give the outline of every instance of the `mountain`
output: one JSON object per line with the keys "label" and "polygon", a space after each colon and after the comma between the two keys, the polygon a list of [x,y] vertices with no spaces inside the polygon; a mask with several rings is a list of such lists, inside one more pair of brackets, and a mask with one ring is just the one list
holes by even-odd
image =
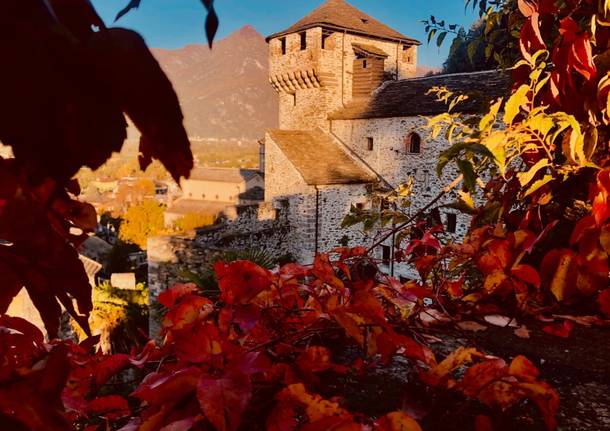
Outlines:
{"label": "mountain", "polygon": [[263,137],[265,129],[277,127],[278,117],[277,95],[268,81],[268,47],[263,37],[251,26],[246,26],[215,43],[211,51],[207,45],[189,45],[179,49],[152,49],[153,53],[172,82],[180,100],[185,117],[185,124],[190,137],[210,138],[257,139]]}

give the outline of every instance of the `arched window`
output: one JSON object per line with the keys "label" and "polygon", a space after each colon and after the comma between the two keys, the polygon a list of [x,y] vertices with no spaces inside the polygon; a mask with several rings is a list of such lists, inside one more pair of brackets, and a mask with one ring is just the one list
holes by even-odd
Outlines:
{"label": "arched window", "polygon": [[406,149],[408,153],[417,154],[421,153],[421,139],[420,135],[414,132],[412,132],[407,138],[405,143],[406,145]]}

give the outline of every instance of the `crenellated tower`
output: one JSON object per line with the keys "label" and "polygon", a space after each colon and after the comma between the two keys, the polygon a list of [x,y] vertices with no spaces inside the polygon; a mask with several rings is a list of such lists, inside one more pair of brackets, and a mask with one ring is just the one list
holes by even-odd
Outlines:
{"label": "crenellated tower", "polygon": [[328,114],[356,99],[366,100],[384,81],[414,77],[416,69],[418,41],[401,34],[342,0],[328,0],[310,14],[287,29],[268,37],[270,61],[270,82],[279,93],[279,124],[281,129],[294,130],[311,130],[317,127],[328,128]]}

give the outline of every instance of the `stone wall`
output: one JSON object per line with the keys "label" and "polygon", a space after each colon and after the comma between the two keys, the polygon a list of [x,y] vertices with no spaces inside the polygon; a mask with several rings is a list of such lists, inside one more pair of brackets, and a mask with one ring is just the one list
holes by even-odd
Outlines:
{"label": "stone wall", "polygon": [[200,273],[204,270],[221,254],[229,251],[264,250],[272,257],[278,259],[289,254],[288,237],[289,232],[286,203],[278,200],[274,205],[270,203],[237,207],[233,218],[220,225],[204,228],[184,236],[161,236],[148,238],[148,275],[150,314],[150,335],[155,338],[160,332],[160,315],[157,306],[159,293],[177,283],[187,281],[182,274],[185,272]]}
{"label": "stone wall", "polygon": [[[426,127],[427,119],[423,117],[407,117],[358,120],[332,120],[332,131],[337,137],[352,148],[369,166],[383,177],[392,187],[396,188],[407,181],[410,176],[414,179],[413,200],[412,210],[416,210],[423,207],[439,194],[443,188],[449,184],[458,176],[458,172],[451,164],[446,167],[441,178],[436,175],[436,167],[440,153],[449,148],[450,144],[442,133],[435,139],[430,139],[430,130]],[[454,210],[446,209],[443,214],[444,222],[448,213],[457,214],[456,237],[464,237],[469,227],[471,218]],[[420,153],[409,153],[408,140],[411,133],[417,133],[421,139]],[[440,204],[454,202],[457,197],[457,187],[443,199]],[[373,138],[373,150],[369,152],[367,141],[368,137]]]}

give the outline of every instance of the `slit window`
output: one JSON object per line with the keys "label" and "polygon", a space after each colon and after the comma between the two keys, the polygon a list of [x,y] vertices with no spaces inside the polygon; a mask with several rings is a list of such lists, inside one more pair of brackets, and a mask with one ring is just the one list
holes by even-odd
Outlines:
{"label": "slit window", "polygon": [[391,247],[386,245],[382,245],[384,246],[381,246],[382,250],[382,262],[384,265],[388,265],[390,264],[391,256]]}
{"label": "slit window", "polygon": [[446,229],[448,233],[455,233],[457,229],[457,215],[453,213],[450,213],[446,214]]}
{"label": "slit window", "polygon": [[331,34],[327,34],[323,33],[322,36],[321,43],[321,47],[322,49],[326,49],[327,47],[327,40],[330,35]]}
{"label": "slit window", "polygon": [[412,132],[408,137],[406,141],[407,150],[408,152],[413,154],[417,154],[421,153],[421,138],[418,133]]}
{"label": "slit window", "polygon": [[362,65],[363,63],[363,68],[366,69],[367,67],[367,61],[368,60],[364,59]]}
{"label": "slit window", "polygon": [[286,38],[285,37],[281,37],[283,38],[280,38],[281,47],[281,51],[282,55],[285,55],[286,53],[287,46],[286,42]]}
{"label": "slit window", "polygon": [[305,50],[307,47],[307,37],[306,32],[302,32],[298,35],[300,35],[300,48],[301,50]]}
{"label": "slit window", "polygon": [[373,151],[374,147],[374,138],[372,137],[367,137],[366,140],[367,146],[367,150],[369,151]]}

